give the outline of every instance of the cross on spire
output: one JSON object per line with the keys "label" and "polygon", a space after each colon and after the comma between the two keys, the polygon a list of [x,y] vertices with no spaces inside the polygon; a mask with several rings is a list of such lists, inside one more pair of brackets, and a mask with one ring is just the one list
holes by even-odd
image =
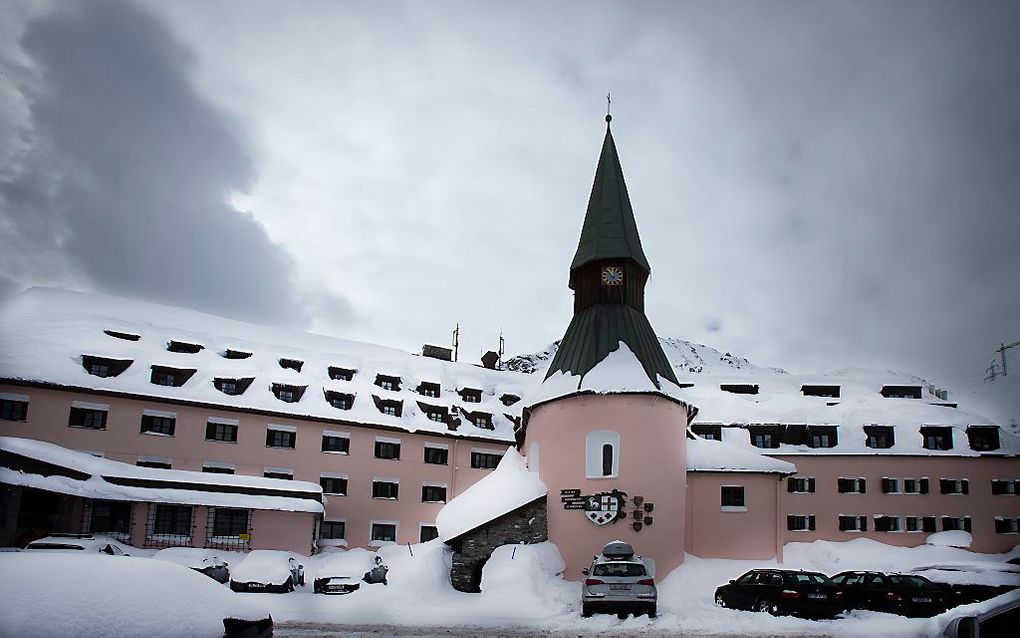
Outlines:
{"label": "cross on spire", "polygon": [[607,92],[606,100],[607,98],[607,113],[605,118],[607,123],[611,122],[612,118],[610,113],[611,107],[611,94]]}

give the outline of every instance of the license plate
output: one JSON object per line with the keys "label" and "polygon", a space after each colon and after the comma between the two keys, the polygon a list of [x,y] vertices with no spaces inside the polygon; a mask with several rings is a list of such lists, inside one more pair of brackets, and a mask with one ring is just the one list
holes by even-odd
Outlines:
{"label": "license plate", "polygon": [[809,594],[808,593],[807,598],[812,599],[827,599],[827,595],[823,594],[819,594],[815,593],[817,594]]}
{"label": "license plate", "polygon": [[631,589],[631,585],[621,584],[610,584],[610,590],[617,590],[628,591]]}
{"label": "license plate", "polygon": [[914,597],[913,602],[922,603],[931,603],[933,599],[929,598],[915,598]]}

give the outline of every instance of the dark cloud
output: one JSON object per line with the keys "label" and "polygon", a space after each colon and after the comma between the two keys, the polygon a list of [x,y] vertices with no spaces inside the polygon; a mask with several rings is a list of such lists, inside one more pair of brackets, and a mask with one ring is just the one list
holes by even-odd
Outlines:
{"label": "dark cloud", "polygon": [[190,56],[157,21],[130,3],[102,0],[83,3],[58,3],[56,12],[29,21],[19,42],[31,66],[23,72],[18,86],[28,110],[28,124],[21,132],[22,152],[12,157],[0,183],[0,215],[9,243],[26,248],[15,263],[2,263],[8,275],[25,283],[62,281],[61,273],[72,274],[103,291],[173,303],[260,322],[306,325],[309,319],[295,289],[291,258],[250,214],[236,210],[227,203],[232,192],[243,192],[254,179],[253,162],[242,132],[218,109],[199,96],[189,82]]}

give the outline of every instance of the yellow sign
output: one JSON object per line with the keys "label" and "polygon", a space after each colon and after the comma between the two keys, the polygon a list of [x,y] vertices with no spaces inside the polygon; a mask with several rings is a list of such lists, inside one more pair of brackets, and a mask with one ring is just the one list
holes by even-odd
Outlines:
{"label": "yellow sign", "polygon": [[241,534],[239,535],[239,539],[243,541],[250,541],[251,539],[251,535],[246,533],[245,534]]}

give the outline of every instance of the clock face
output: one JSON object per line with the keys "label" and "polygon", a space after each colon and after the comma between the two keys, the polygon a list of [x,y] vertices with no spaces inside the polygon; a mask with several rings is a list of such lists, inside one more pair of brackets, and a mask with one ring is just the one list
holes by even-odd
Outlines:
{"label": "clock face", "polygon": [[623,271],[621,267],[615,266],[608,266],[603,268],[601,277],[603,285],[610,286],[617,286],[623,284]]}

